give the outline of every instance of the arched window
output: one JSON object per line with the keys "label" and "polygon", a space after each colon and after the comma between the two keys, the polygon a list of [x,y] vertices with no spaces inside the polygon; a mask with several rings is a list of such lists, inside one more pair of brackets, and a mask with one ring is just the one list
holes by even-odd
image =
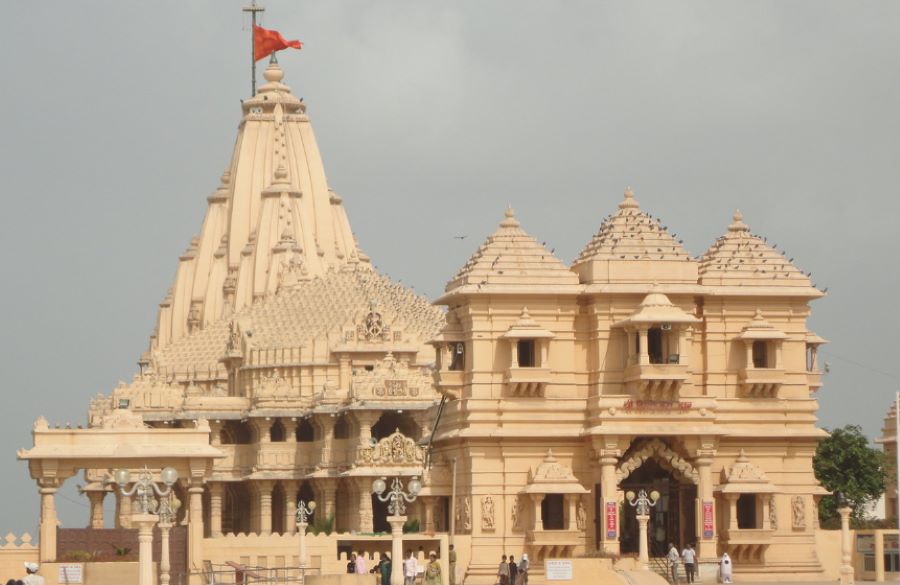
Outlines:
{"label": "arched window", "polygon": [[297,442],[311,442],[315,440],[315,433],[314,428],[309,419],[301,419],[298,423],[296,429],[296,438]]}
{"label": "arched window", "polygon": [[764,340],[755,340],[752,345],[752,359],[754,368],[765,368],[769,367],[768,352],[768,343]]}
{"label": "arched window", "polygon": [[449,345],[451,354],[449,370],[454,371],[462,371],[465,367],[465,346],[463,342],[456,342]]}
{"label": "arched window", "polygon": [[517,343],[517,355],[519,367],[527,368],[536,367],[535,339],[520,339]]}
{"label": "arched window", "polygon": [[419,431],[419,427],[413,419],[411,415],[394,411],[385,411],[371,429],[372,437],[378,440],[382,439],[392,434],[399,429],[404,436],[418,440],[420,435]]}
{"label": "arched window", "polygon": [[276,420],[272,425],[269,432],[271,442],[282,442],[286,441],[286,432],[284,426],[280,420]]}
{"label": "arched window", "polygon": [[231,420],[225,422],[220,432],[221,444],[252,444],[252,432],[248,423],[241,421]]}
{"label": "arched window", "polygon": [[351,426],[349,421],[346,416],[342,414],[336,419],[334,427],[334,439],[348,439],[351,435]]}

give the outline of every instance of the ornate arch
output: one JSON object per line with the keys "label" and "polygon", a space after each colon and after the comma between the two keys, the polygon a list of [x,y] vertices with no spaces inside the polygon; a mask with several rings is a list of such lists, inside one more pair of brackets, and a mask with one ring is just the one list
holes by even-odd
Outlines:
{"label": "ornate arch", "polygon": [[698,484],[699,480],[698,473],[691,463],[683,458],[660,439],[656,438],[643,443],[620,463],[616,471],[619,484],[648,459],[653,459],[665,469],[673,473],[676,478]]}

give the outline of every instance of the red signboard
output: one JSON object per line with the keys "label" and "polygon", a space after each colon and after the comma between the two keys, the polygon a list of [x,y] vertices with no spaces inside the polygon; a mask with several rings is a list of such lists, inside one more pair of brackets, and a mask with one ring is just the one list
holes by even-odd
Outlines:
{"label": "red signboard", "polygon": [[615,502],[606,502],[606,528],[607,538],[611,539],[617,537],[617,520],[618,504]]}
{"label": "red signboard", "polygon": [[714,513],[713,502],[705,501],[704,500],[703,505],[702,519],[703,517],[703,538],[710,539],[708,538],[713,538],[714,532]]}

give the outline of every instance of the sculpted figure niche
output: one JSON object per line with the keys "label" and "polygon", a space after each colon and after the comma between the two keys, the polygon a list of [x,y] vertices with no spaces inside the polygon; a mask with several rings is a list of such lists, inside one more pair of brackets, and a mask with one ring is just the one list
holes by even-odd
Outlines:
{"label": "sculpted figure niche", "polygon": [[482,512],[482,530],[492,530],[495,528],[494,505],[493,498],[489,495],[482,498],[481,504]]}

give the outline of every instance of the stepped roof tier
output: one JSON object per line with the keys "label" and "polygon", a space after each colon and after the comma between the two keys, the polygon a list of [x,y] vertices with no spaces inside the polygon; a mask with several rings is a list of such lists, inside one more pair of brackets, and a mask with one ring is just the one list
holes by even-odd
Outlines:
{"label": "stepped roof tier", "polygon": [[513,210],[509,208],[496,231],[485,241],[445,287],[447,294],[461,294],[473,292],[536,292],[549,287],[560,293],[559,287],[570,288],[572,292],[577,292],[578,279],[565,265],[541,244],[521,228]]}
{"label": "stepped roof tier", "polygon": [[795,267],[785,255],[768,244],[765,238],[750,233],[749,228],[743,221],[743,215],[738,210],[733,216],[733,223],[729,225],[727,233],[716,240],[701,258],[699,266],[699,283],[703,285],[743,287],[767,287],[779,290],[778,294],[785,294],[784,289],[791,289],[795,292],[811,296],[820,296],[824,294],[813,288],[808,276]]}
{"label": "stepped roof tier", "polygon": [[230,315],[301,281],[323,276],[330,270],[368,262],[355,243],[341,198],[329,189],[317,143],[303,101],[292,94],[290,88],[282,83],[283,72],[274,60],[263,73],[266,81],[255,96],[242,102],[243,115],[230,164],[223,174],[219,188],[208,199],[208,210],[199,234],[180,258],[174,284],[160,306],[156,331],[151,341],[151,349],[162,349],[198,330],[219,323]]}
{"label": "stepped roof tier", "polygon": [[584,248],[573,263],[572,268],[579,276],[583,284],[624,283],[697,284],[697,265],[683,247],[681,241],[676,240],[659,221],[640,209],[629,187],[618,207],[618,211],[604,220],[598,232]]}

